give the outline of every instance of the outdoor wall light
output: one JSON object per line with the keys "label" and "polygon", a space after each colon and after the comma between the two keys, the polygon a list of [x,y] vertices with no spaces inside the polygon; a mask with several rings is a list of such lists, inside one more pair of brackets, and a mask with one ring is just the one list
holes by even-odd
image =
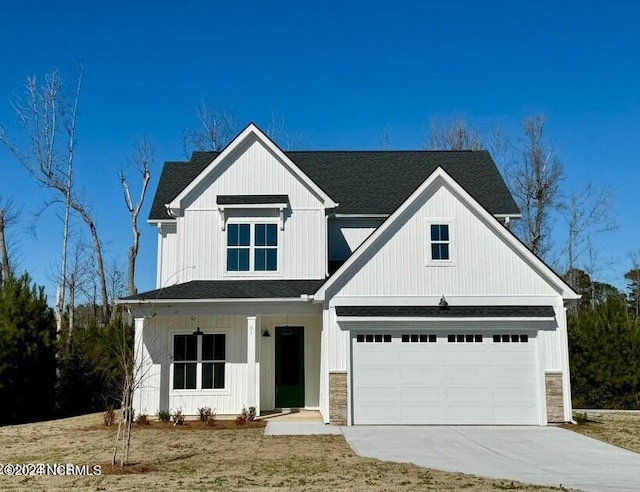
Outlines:
{"label": "outdoor wall light", "polygon": [[264,337],[269,337],[271,336],[268,330],[269,329],[265,329],[262,335]]}
{"label": "outdoor wall light", "polygon": [[449,309],[449,306],[444,294],[443,294],[439,302],[439,307],[444,310],[447,309]]}

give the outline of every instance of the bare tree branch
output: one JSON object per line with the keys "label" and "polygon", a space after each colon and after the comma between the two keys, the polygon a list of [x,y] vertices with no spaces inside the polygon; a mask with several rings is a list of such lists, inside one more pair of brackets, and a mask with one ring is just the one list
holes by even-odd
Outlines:
{"label": "bare tree branch", "polygon": [[232,140],[236,133],[236,124],[234,114],[229,111],[219,109],[209,105],[203,98],[194,110],[194,113],[198,122],[198,129],[186,131],[183,135],[182,143],[185,156],[189,160],[192,150],[203,151],[217,151],[222,149]]}
{"label": "bare tree branch", "polygon": [[426,140],[423,145],[423,148],[431,150],[450,150],[454,151],[467,150],[481,150],[485,148],[482,135],[479,131],[469,125],[463,117],[458,115],[449,121],[443,121],[435,118],[431,120],[430,127]]}
{"label": "bare tree branch", "polygon": [[545,120],[544,115],[535,115],[524,119],[523,124],[524,142],[521,151],[521,159],[507,168],[507,180],[515,199],[521,209],[522,217],[516,225],[516,231],[520,233],[523,240],[536,255],[543,256],[548,253],[551,247],[551,234],[552,212],[560,207],[559,184],[563,177],[563,167],[561,161],[555,156],[554,149],[546,143],[544,136]]}
{"label": "bare tree branch", "polygon": [[84,200],[77,194],[73,182],[73,171],[76,141],[76,126],[84,69],[80,65],[74,90],[69,95],[66,91],[59,73],[55,70],[45,75],[43,84],[39,84],[35,76],[28,77],[25,86],[25,95],[11,102],[26,139],[27,148],[24,152],[8,137],[4,128],[0,128],[0,142],[15,156],[32,178],[42,186],[62,196],[65,208],[63,226],[60,278],[58,282],[58,292],[56,298],[56,316],[58,331],[60,331],[66,288],[67,253],[70,215],[74,210],[86,225],[91,235],[97,263],[97,272],[101,285],[103,322],[108,320],[110,307],[107,292],[102,255],[102,248],[95,223]]}
{"label": "bare tree branch", "polygon": [[131,224],[133,240],[128,255],[128,294],[132,295],[136,294],[137,290],[135,286],[135,271],[139,245],[140,232],[138,226],[138,219],[141,208],[144,202],[149,181],[151,176],[150,171],[150,165],[154,155],[153,145],[145,138],[136,143],[132,160],[141,178],[140,192],[138,200],[135,204],[132,198],[129,184],[123,170],[120,171],[120,180],[124,190],[124,194],[125,204],[131,216]]}

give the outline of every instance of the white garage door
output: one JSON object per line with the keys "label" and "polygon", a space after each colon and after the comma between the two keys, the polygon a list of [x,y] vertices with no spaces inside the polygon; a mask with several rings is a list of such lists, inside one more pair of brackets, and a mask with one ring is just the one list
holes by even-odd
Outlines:
{"label": "white garage door", "polygon": [[399,332],[352,332],[352,395],[354,424],[541,424],[540,396],[536,358],[536,339],[526,332],[508,331],[469,333],[436,333],[427,331]]}

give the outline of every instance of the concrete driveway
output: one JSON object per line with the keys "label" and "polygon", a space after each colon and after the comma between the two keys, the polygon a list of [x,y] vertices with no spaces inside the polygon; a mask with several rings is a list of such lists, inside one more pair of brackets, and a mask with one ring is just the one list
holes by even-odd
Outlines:
{"label": "concrete driveway", "polygon": [[341,428],[350,445],[358,455],[389,461],[413,463],[423,467],[542,485],[561,486],[589,491],[640,491],[640,455],[564,429],[553,427],[431,426],[355,426]]}

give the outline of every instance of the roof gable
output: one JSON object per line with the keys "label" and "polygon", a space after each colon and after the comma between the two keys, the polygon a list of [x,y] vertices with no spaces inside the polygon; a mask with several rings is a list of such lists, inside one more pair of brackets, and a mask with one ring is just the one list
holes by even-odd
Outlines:
{"label": "roof gable", "polygon": [[[438,190],[446,189],[461,205],[461,210],[469,211],[482,224],[480,230],[488,229],[489,233],[495,235],[511,254],[518,258],[516,265],[526,265],[536,273],[532,278],[540,278],[540,285],[546,285],[566,299],[580,298],[556,273],[537,257],[514,235],[499,222],[442,168],[437,168],[399,208],[376,230],[371,234],[349,258],[319,290],[314,297],[318,300],[324,300],[334,295],[355,279],[360,278],[358,292],[367,285],[371,286],[367,279],[376,277],[359,277],[361,269],[370,266],[388,242],[401,232],[408,230],[404,226],[415,217],[420,220],[416,211],[424,208],[428,195]],[[385,265],[384,261],[389,262],[388,251],[393,251],[397,254],[397,250],[388,250],[379,265]]]}
{"label": "roof gable", "polygon": [[[437,167],[441,167],[459,183],[485,208],[492,214],[518,216],[519,210],[488,152],[484,151],[297,151],[283,153],[309,178],[334,201],[340,204],[335,211],[341,214],[374,214],[389,215],[403,203]],[[194,152],[190,161],[185,163],[167,162],[162,173],[149,217],[150,221],[171,220],[164,206],[175,198],[219,156],[221,152]]]}
{"label": "roof gable", "polygon": [[250,123],[241,133],[205,167],[168,203],[167,208],[170,214],[176,214],[182,209],[184,200],[198,189],[199,185],[226,163],[228,159],[233,157],[237,149],[253,138],[258,141],[267,149],[301,182],[320,199],[326,208],[333,208],[338,205],[288,157],[282,151],[275,143],[271,140],[254,124]]}

